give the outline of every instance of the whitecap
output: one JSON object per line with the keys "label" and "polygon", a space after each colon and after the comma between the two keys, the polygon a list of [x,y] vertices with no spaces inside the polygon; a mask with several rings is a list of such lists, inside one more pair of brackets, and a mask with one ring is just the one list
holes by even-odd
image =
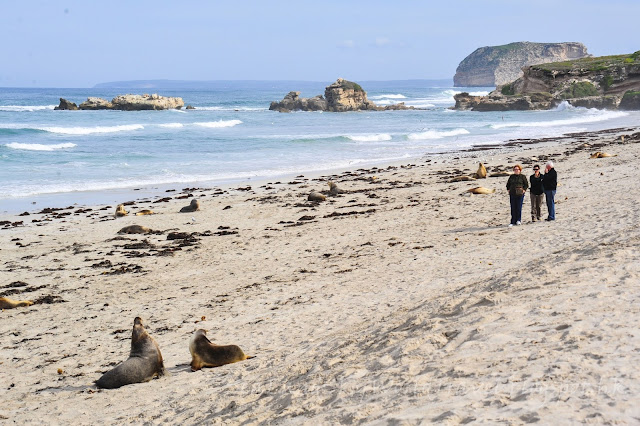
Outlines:
{"label": "whitecap", "polygon": [[566,126],[580,124],[599,122],[626,116],[629,114],[624,112],[611,111],[589,110],[588,114],[583,116],[559,120],[538,121],[530,122],[519,122],[495,124],[489,126],[494,129],[499,129],[515,127],[547,127]]}
{"label": "whitecap", "polygon": [[15,112],[29,112],[45,110],[53,110],[57,105],[43,105],[29,106],[9,105],[4,106],[0,106],[0,111]]}
{"label": "whitecap", "polygon": [[242,123],[242,121],[240,120],[218,120],[220,121],[210,122],[197,122],[192,124],[203,127],[211,128],[215,128],[232,127]]}
{"label": "whitecap", "polygon": [[159,127],[168,128],[181,128],[185,126],[181,123],[165,123],[163,124],[159,124]]}
{"label": "whitecap", "polygon": [[7,147],[13,149],[23,150],[42,151],[53,151],[59,149],[73,148],[78,145],[71,143],[66,143],[50,145],[40,144],[11,143],[4,145]]}
{"label": "whitecap", "polygon": [[110,133],[124,131],[131,131],[144,129],[144,125],[136,124],[130,125],[105,126],[87,127],[39,127],[37,129],[53,133],[57,133],[75,135],[84,135],[98,133]]}
{"label": "whitecap", "polygon": [[392,139],[392,136],[388,134],[374,134],[372,135],[346,135],[347,138],[354,141],[361,142],[388,141]]}
{"label": "whitecap", "polygon": [[448,137],[461,135],[465,135],[471,133],[467,130],[462,128],[446,131],[429,130],[424,132],[416,133],[412,133],[407,136],[409,140],[420,140],[439,139],[444,137]]}
{"label": "whitecap", "polygon": [[378,95],[369,97],[369,99],[406,99],[406,96],[405,96],[401,94],[385,94],[381,95]]}

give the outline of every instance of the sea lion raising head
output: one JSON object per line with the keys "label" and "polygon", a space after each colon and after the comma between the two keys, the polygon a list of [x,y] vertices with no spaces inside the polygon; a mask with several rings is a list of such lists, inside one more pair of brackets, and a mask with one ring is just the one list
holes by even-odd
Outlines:
{"label": "sea lion raising head", "polygon": [[479,162],[479,166],[477,172],[474,174],[472,176],[477,179],[483,179],[487,177],[487,171],[483,164]]}
{"label": "sea lion raising head", "polygon": [[21,301],[15,300],[5,297],[0,297],[0,310],[5,309],[10,309],[18,307],[24,307],[29,306],[33,304],[33,301],[27,300]]}
{"label": "sea lion raising head", "polygon": [[189,344],[189,348],[192,356],[191,367],[192,371],[197,371],[204,367],[216,367],[249,359],[255,357],[245,355],[241,348],[236,345],[227,345],[223,346],[212,343],[206,336],[206,330],[200,329],[196,331]]}
{"label": "sea lion raising head", "polygon": [[118,231],[118,234],[146,234],[151,232],[153,231],[149,228],[144,226],[138,225],[130,225],[123,228]]}
{"label": "sea lion raising head", "polygon": [[114,214],[116,218],[126,216],[128,213],[125,209],[123,204],[119,204],[116,208],[115,214]]}
{"label": "sea lion raising head", "polygon": [[167,374],[163,364],[163,359],[157,343],[146,331],[143,325],[140,317],[135,317],[134,322],[129,358],[111,370],[103,374],[96,382],[98,387],[109,389],[117,388],[129,384],[140,383],[148,381],[157,375],[158,377]]}
{"label": "sea lion raising head", "polygon": [[182,208],[180,210],[181,213],[192,212],[199,211],[200,209],[200,205],[198,200],[194,198],[195,199],[192,199],[189,205]]}
{"label": "sea lion raising head", "polygon": [[336,185],[333,181],[329,181],[328,183],[330,195],[335,196],[343,192],[343,191],[338,188],[337,183]]}
{"label": "sea lion raising head", "polygon": [[495,193],[495,189],[490,189],[483,187],[475,187],[467,190],[466,192],[469,192],[473,194],[488,194]]}

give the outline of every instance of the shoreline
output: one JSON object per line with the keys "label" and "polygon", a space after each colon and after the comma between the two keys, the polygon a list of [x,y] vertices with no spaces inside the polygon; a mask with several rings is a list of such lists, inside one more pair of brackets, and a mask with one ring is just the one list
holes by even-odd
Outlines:
{"label": "shoreline", "polygon": [[[507,149],[473,151],[399,165],[344,171],[243,190],[191,191],[202,202],[201,212],[177,213],[192,197],[176,191],[167,202],[141,201],[126,208],[131,212],[150,207],[158,214],[114,219],[113,210],[100,206],[12,218],[26,224],[0,230],[3,277],[0,295],[39,301],[32,306],[1,311],[2,366],[0,418],[18,423],[90,423],[99,417],[103,423],[290,423],[299,424],[452,422],[634,422],[640,415],[636,402],[640,392],[638,323],[640,296],[636,290],[640,274],[640,211],[627,197],[634,190],[640,148],[640,127],[625,127],[536,143],[517,142]],[[529,197],[524,198],[523,226],[508,228],[509,208],[505,177],[450,183],[450,177],[474,172],[481,160],[489,171],[502,170],[520,161],[527,177],[535,161],[554,160],[559,177],[556,222],[529,222]],[[99,390],[92,382],[128,356],[132,321],[140,315],[148,332],[159,344],[169,376],[113,390]],[[215,344],[237,344],[255,359],[190,373],[189,338],[201,327]],[[308,192],[326,190],[331,178],[344,192],[321,203],[307,202]],[[136,223],[158,231],[147,235],[119,235],[117,230]],[[494,194],[472,195],[465,191],[477,185],[497,189]],[[617,156],[590,160],[592,151],[606,151]],[[170,239],[169,232],[184,232],[188,238]]]}

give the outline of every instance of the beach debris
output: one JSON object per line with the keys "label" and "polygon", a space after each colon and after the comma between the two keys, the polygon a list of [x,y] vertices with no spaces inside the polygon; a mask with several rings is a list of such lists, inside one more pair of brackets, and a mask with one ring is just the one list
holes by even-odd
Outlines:
{"label": "beach debris", "polygon": [[126,216],[128,213],[129,212],[125,210],[124,205],[125,204],[119,204],[116,208],[114,216],[117,218]]}
{"label": "beach debris", "polygon": [[200,204],[198,200],[196,199],[192,199],[189,205],[181,208],[180,211],[182,213],[192,212],[199,211],[200,209]]}
{"label": "beach debris", "polygon": [[488,194],[495,193],[496,190],[494,189],[490,189],[483,187],[473,187],[475,188],[471,188],[466,191],[467,192],[474,194]]}
{"label": "beach debris", "polygon": [[604,152],[603,152],[598,151],[592,154],[591,153],[590,159],[600,158],[613,157],[617,156],[617,154],[611,154]]}
{"label": "beach debris", "polygon": [[511,175],[511,173],[504,171],[500,172],[496,172],[489,175],[489,177],[506,177]]}
{"label": "beach debris", "polygon": [[118,234],[147,234],[152,232],[153,231],[149,228],[144,226],[138,225],[130,225],[123,228],[118,231]]}
{"label": "beach debris", "polygon": [[311,191],[307,198],[309,202],[310,201],[319,202],[324,201],[326,200],[326,196],[322,194],[318,193],[314,191]]}
{"label": "beach debris", "polygon": [[462,176],[457,176],[453,178],[448,181],[450,183],[465,181],[472,181],[477,180],[473,177],[465,175],[460,175]]}
{"label": "beach debris", "polygon": [[18,307],[22,307],[31,306],[34,302],[30,300],[26,300],[18,301],[20,300],[15,300],[5,297],[0,297],[0,309],[4,310],[5,309],[10,309]]}

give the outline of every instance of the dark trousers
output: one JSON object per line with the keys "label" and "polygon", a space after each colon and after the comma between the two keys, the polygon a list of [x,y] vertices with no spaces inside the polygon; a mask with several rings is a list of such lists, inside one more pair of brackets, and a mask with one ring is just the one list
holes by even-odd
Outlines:
{"label": "dark trousers", "polygon": [[517,195],[510,195],[511,217],[511,224],[515,225],[517,221],[521,221],[521,215],[524,197],[524,195],[519,196]]}
{"label": "dark trousers", "polygon": [[544,190],[548,212],[548,219],[551,220],[555,220],[555,202],[554,197],[555,199],[556,190]]}

